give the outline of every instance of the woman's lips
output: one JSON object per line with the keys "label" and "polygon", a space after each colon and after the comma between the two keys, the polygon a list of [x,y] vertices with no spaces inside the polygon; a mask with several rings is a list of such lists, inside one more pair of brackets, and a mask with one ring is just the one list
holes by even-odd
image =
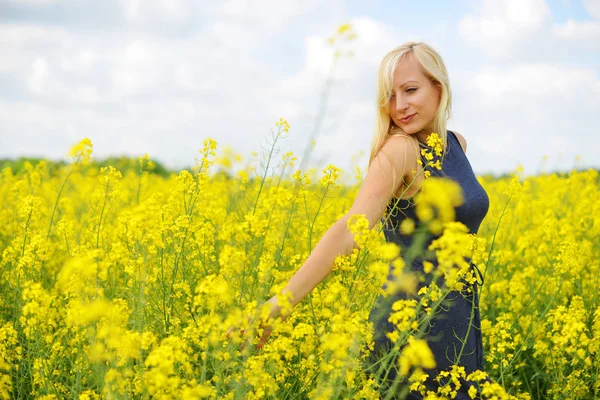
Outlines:
{"label": "woman's lips", "polygon": [[406,123],[410,121],[416,114],[417,113],[413,114],[404,118],[403,118],[399,120],[403,123]]}

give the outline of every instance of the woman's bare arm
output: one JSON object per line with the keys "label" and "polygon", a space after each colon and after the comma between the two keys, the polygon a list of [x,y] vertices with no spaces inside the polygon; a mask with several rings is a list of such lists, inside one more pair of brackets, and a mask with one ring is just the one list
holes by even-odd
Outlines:
{"label": "woman's bare arm", "polygon": [[[304,264],[289,281],[282,291],[290,292],[292,308],[330,274],[337,256],[350,254],[356,246],[353,236],[347,227],[347,221],[353,215],[361,214],[365,215],[369,222],[369,228],[373,228],[381,218],[387,205],[402,183],[403,179],[416,165],[417,151],[409,138],[398,136],[388,138],[373,160],[351,208],[346,214],[332,225],[322,237]],[[270,316],[275,317],[288,318],[277,303],[277,296],[273,296],[269,301],[272,305]]]}

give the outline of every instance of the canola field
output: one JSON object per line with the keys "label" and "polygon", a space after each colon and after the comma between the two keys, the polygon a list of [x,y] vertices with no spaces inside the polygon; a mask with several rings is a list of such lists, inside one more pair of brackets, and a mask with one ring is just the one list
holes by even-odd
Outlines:
{"label": "canola field", "polygon": [[[402,275],[401,253],[405,250],[386,243],[379,229],[368,230],[363,219],[355,218],[350,227],[359,246],[351,256],[337,258],[332,274],[299,303],[285,322],[272,322],[273,331],[260,350],[262,303],[277,293],[303,263],[327,228],[350,209],[364,171],[341,171],[333,166],[315,172],[296,170],[294,154],[270,155],[267,165],[257,169],[252,165],[229,174],[234,155],[218,155],[216,142],[207,139],[194,168],[162,177],[152,173],[153,162],[141,156],[138,165],[124,173],[113,167],[99,169],[89,163],[93,144],[85,139],[71,149],[69,164],[55,169],[43,161],[17,172],[4,168],[0,177],[0,399],[180,399],[309,399],[379,399],[378,382],[364,373],[364,355],[374,335],[367,316],[387,276],[390,261],[401,268],[396,290],[409,290],[414,276]],[[443,232],[435,250],[446,267],[438,273],[449,288],[465,272],[460,257],[470,255],[486,279],[480,294],[486,371],[467,375],[459,367],[445,373],[446,381],[436,393],[423,389],[423,368],[431,367],[431,356],[415,322],[418,308],[428,313],[447,288],[443,284],[424,290],[420,304],[406,302],[396,307],[394,340],[405,347],[396,365],[405,384],[433,399],[451,398],[465,381],[478,383],[468,391],[472,399],[592,399],[600,397],[600,196],[598,172],[591,170],[522,178],[518,170],[510,177],[495,179],[478,178],[490,196],[490,209],[475,239],[450,220],[433,220]],[[421,215],[445,215],[444,185],[433,185],[431,207],[440,212]],[[341,172],[355,177],[354,184],[339,184]],[[225,334],[233,325],[245,330],[231,335]],[[494,382],[485,382],[486,372]]]}

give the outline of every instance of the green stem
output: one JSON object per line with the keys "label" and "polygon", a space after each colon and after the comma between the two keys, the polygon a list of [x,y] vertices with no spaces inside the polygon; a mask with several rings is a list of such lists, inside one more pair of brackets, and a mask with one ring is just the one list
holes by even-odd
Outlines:
{"label": "green stem", "polygon": [[106,186],[104,201],[100,215],[97,232],[96,245],[96,249],[100,248],[99,247],[99,241],[101,230],[102,221],[105,209],[108,199],[110,180],[108,180]]}
{"label": "green stem", "polygon": [[54,205],[49,223],[49,226],[47,231],[46,240],[47,241],[51,232],[52,225],[54,216],[57,209],[58,204],[59,200],[68,180],[71,175],[73,171],[72,167],[67,176],[63,182],[56,199]]}
{"label": "green stem", "polygon": [[264,171],[257,196],[253,209],[252,215],[254,215],[256,211],[261,193],[263,189],[270,164],[275,150],[275,146],[280,136],[281,130],[281,126],[275,136],[275,137],[272,145],[270,149],[266,167],[265,166]]}

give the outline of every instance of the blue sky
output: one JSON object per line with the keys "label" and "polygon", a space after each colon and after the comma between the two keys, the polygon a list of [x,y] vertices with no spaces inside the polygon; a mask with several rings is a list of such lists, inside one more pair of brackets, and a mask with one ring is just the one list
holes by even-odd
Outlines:
{"label": "blue sky", "polygon": [[408,1],[227,0],[222,2],[182,0],[62,0],[0,0],[0,157],[41,156],[60,160],[74,143],[86,136],[92,140],[96,157],[124,154],[135,156],[145,153],[173,168],[190,166],[207,136],[216,139],[221,150],[227,145],[248,158],[252,151],[261,151],[276,120],[285,116],[292,126],[281,150],[302,154],[318,111],[319,98],[331,61],[332,49],[326,41],[341,23],[351,23],[357,39],[342,46],[355,55],[339,59],[325,121],[314,150],[315,166],[332,163],[345,169],[356,163],[365,168],[373,131],[375,82],[378,63],[388,50],[408,40],[424,40],[438,48],[448,67],[454,99],[454,114],[447,127],[461,133],[468,141],[468,156],[476,173],[504,173],[522,164],[527,174],[576,167],[599,167],[600,140],[595,122],[600,96],[600,0]]}

